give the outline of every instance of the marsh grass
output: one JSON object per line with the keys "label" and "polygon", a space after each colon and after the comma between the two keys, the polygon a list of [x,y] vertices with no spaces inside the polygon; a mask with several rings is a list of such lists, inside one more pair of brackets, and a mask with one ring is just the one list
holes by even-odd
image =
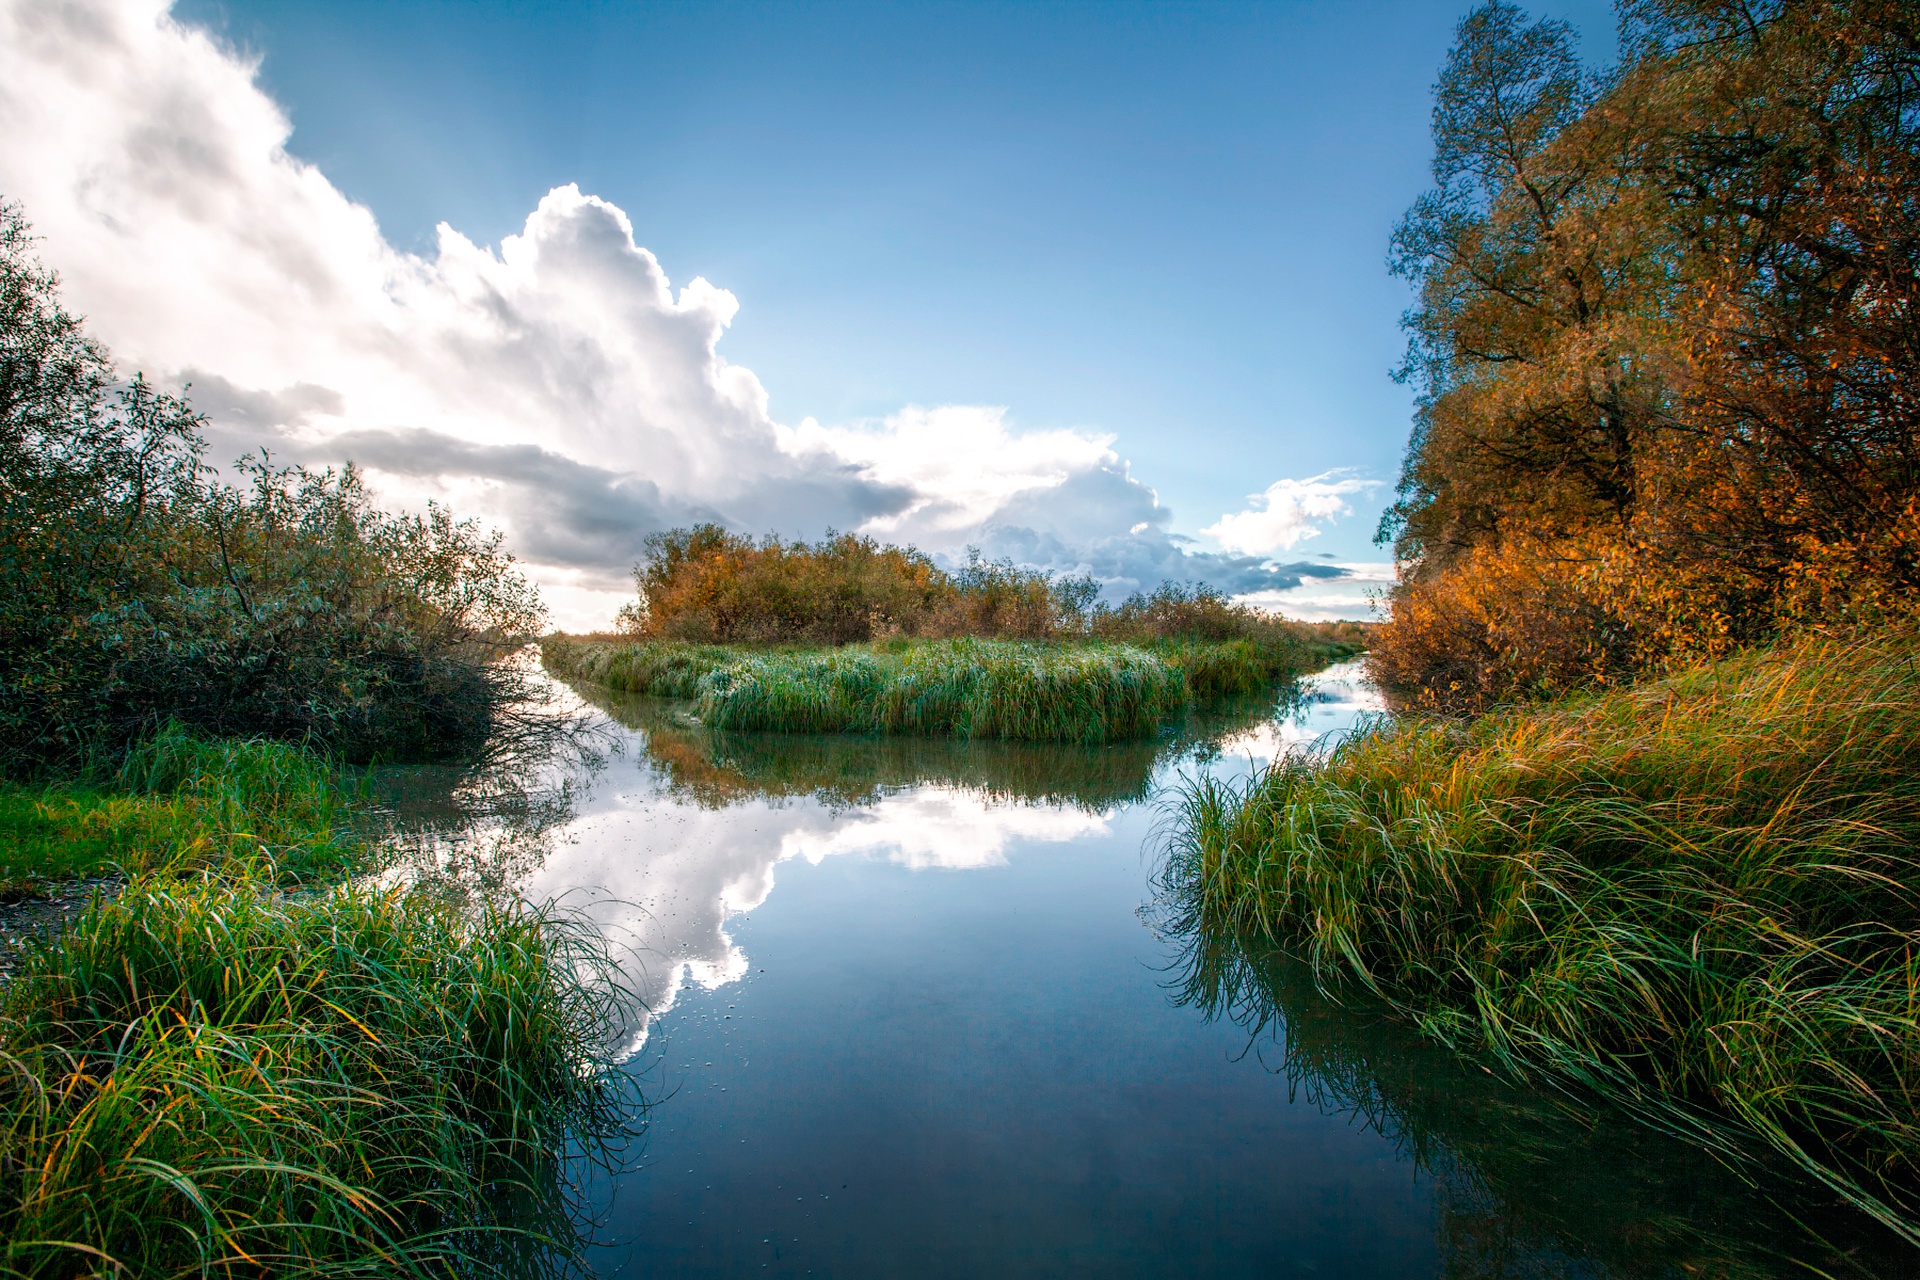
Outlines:
{"label": "marsh grass", "polygon": [[1920,1157],[1920,863],[1920,680],[1912,637],[1812,638],[1614,692],[1490,714],[1469,723],[1413,717],[1380,721],[1337,746],[1326,760],[1286,759],[1245,787],[1202,778],[1173,804],[1166,877],[1189,927],[1268,940],[1302,957],[1330,990],[1352,983],[1381,995],[1432,1037],[1520,1076],[1572,1081],[1622,1101],[1659,1123],[1738,1158],[1760,1141],[1917,1242],[1916,1157]]}
{"label": "marsh grass", "polygon": [[303,879],[339,872],[357,852],[348,821],[353,802],[325,760],[296,746],[268,740],[206,740],[171,724],[157,735],[70,778],[36,784],[0,782],[0,894],[22,896],[44,881],[113,875],[179,874],[245,860],[266,859],[284,878]]}
{"label": "marsh grass", "polygon": [[1348,988],[1336,1002],[1320,990],[1308,965],[1257,940],[1204,932],[1169,937],[1180,949],[1168,986],[1175,1002],[1244,1029],[1246,1050],[1323,1113],[1343,1116],[1393,1143],[1431,1186],[1441,1273],[1450,1276],[1711,1276],[1723,1280],[1757,1280],[1792,1275],[1865,1278],[1903,1274],[1911,1268],[1911,1246],[1862,1218],[1836,1196],[1795,1176],[1754,1176],[1758,1169],[1731,1170],[1712,1153],[1656,1130],[1602,1101],[1552,1089],[1516,1088],[1423,1036],[1367,993]]}
{"label": "marsh grass", "polygon": [[963,738],[1094,744],[1149,738],[1190,708],[1254,694],[1347,653],[1340,645],[1188,640],[1153,641],[1141,645],[1088,641],[1031,642],[966,638],[925,641],[898,640],[833,648],[748,648],[655,641],[627,642],[550,638],[542,643],[543,662],[553,674],[626,692],[695,700],[697,717],[715,729],[804,733],[922,734]]}
{"label": "marsh grass", "polygon": [[932,781],[1007,801],[1070,805],[1095,813],[1148,799],[1156,769],[1180,755],[1211,751],[1222,738],[1254,728],[1291,704],[1271,692],[1231,699],[1182,717],[1158,737],[1092,745],[995,740],[969,741],[946,736],[744,733],[715,730],[691,717],[684,703],[581,686],[582,696],[618,723],[644,735],[643,753],[674,794],[702,807],[717,808],[772,797],[811,796],[832,807],[871,804],[887,792]]}
{"label": "marsh grass", "polygon": [[536,1242],[571,1243],[558,1192],[567,1144],[619,1128],[616,1088],[591,1070],[604,990],[580,981],[576,939],[554,918],[520,907],[472,916],[413,894],[344,888],[296,901],[262,893],[256,883],[208,880],[137,887],[84,913],[57,945],[41,948],[9,985],[0,1012],[0,1117],[5,1126],[0,1229],[11,1274],[240,1275],[481,1274],[537,1256]]}
{"label": "marsh grass", "polygon": [[31,939],[0,995],[0,1276],[537,1275],[578,1269],[567,1182],[579,1159],[605,1155],[638,1114],[621,1076],[601,1069],[625,1006],[595,934],[545,908],[339,881],[368,863],[360,804],[323,758],[281,743],[204,741],[172,729],[76,781],[0,792],[0,819],[13,865],[46,878],[77,866],[114,868],[128,878],[118,896],[99,896],[59,933]]}

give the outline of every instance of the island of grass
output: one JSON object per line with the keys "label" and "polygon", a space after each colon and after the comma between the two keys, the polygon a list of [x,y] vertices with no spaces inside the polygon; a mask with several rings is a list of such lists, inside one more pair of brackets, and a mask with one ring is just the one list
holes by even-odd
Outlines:
{"label": "island of grass", "polygon": [[650,538],[647,559],[636,571],[640,599],[621,612],[625,635],[546,638],[541,645],[543,665],[557,676],[623,692],[691,700],[698,719],[714,729],[808,733],[907,734],[1092,744],[1147,738],[1187,711],[1267,689],[1364,651],[1364,628],[1354,623],[1301,625],[1231,602],[1209,587],[1169,583],[1115,607],[1096,603],[1091,579],[1060,578],[976,557],[958,573],[946,573],[921,553],[845,534],[816,543],[753,542],[710,525]]}

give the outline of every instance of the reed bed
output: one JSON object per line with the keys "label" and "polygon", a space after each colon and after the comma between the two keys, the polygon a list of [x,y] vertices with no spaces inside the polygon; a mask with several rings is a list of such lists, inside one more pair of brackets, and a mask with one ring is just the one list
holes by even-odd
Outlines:
{"label": "reed bed", "polygon": [[0,782],[0,892],[20,897],[42,881],[110,875],[180,874],[246,859],[266,859],[282,877],[302,879],[339,872],[358,852],[347,823],[352,799],[341,791],[326,760],[296,746],[268,740],[205,740],[174,725],[107,762],[98,762],[74,778],[36,784]]}
{"label": "reed bed", "polygon": [[561,1153],[577,1136],[606,1132],[620,1111],[609,1085],[583,1067],[595,1059],[589,1032],[609,1011],[578,974],[557,922],[529,909],[496,909],[475,918],[417,895],[342,888],[299,903],[261,893],[256,884],[211,881],[137,888],[92,909],[12,980],[0,1009],[1,1238],[6,1272],[17,1275],[475,1275],[524,1265],[544,1244],[571,1238],[556,1195]]}
{"label": "reed bed", "polygon": [[716,729],[805,733],[925,734],[968,738],[1096,744],[1153,737],[1167,721],[1196,706],[1253,694],[1346,653],[1307,645],[1260,645],[1250,640],[1167,640],[1140,645],[1091,641],[1030,642],[966,638],[807,649],[688,645],[669,641],[615,642],[552,638],[542,643],[543,663],[556,675],[627,692],[695,700],[699,719]]}
{"label": "reed bed", "polygon": [[1759,1140],[1917,1243],[1916,1157],[1920,1157],[1920,861],[1920,682],[1912,636],[1890,638],[1809,638],[1618,691],[1493,713],[1468,723],[1415,717],[1379,721],[1318,760],[1286,759],[1245,787],[1201,779],[1174,803],[1165,876],[1189,927],[1266,940],[1301,956],[1330,990],[1351,982],[1381,995],[1432,1037],[1516,1074],[1578,1083],[1619,1099],[1665,1126],[1738,1156]]}
{"label": "reed bed", "polygon": [[278,743],[201,741],[172,730],[79,782],[15,788],[0,799],[17,865],[71,843],[68,861],[108,860],[130,878],[116,897],[100,896],[58,934],[33,939],[0,989],[0,1276],[414,1276],[537,1275],[578,1271],[578,1246],[567,1191],[574,1158],[605,1155],[637,1114],[619,1075],[601,1071],[620,996],[592,933],[544,909],[334,883],[368,853],[351,831],[355,806],[321,757]]}

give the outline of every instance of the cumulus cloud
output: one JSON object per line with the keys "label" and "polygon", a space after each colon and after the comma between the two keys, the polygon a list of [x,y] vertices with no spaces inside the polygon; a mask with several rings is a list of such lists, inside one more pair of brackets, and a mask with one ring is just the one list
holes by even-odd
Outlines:
{"label": "cumulus cloud", "polygon": [[1379,483],[1334,470],[1302,480],[1280,479],[1249,500],[1252,504],[1243,512],[1226,514],[1202,532],[1230,551],[1251,555],[1267,555],[1286,550],[1321,532],[1320,522],[1352,512],[1346,496],[1377,488]]}
{"label": "cumulus cloud", "polygon": [[759,379],[718,352],[739,300],[701,277],[675,287],[621,209],[569,185],[555,188],[498,247],[480,245],[443,223],[431,255],[404,253],[385,241],[373,216],[287,149],[290,122],[256,84],[256,65],[171,15],[164,0],[0,0],[0,193],[23,204],[73,304],[126,368],[192,387],[218,461],[266,445],[283,459],[320,464],[356,459],[384,499],[412,506],[436,498],[503,527],[566,626],[603,624],[625,593],[624,577],[648,532],[698,519],[800,536],[848,527],[952,556],[969,544],[1035,565],[1092,571],[1119,593],[1168,577],[1207,580],[1236,591],[1281,590],[1341,573],[1318,565],[1272,565],[1264,558],[1298,540],[1267,533],[1278,504],[1215,525],[1224,554],[1197,552],[1169,533],[1170,514],[1097,431],[1018,431],[1001,408],[908,407],[880,422],[842,426],[775,423]]}

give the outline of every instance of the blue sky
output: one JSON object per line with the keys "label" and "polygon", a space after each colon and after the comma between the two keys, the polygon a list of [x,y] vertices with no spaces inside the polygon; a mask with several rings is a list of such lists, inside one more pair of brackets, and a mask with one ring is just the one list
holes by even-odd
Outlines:
{"label": "blue sky", "polygon": [[[1387,377],[1402,349],[1396,321],[1409,295],[1383,268],[1389,229],[1428,177],[1430,87],[1464,6],[1452,3],[746,4],[195,3],[177,10],[263,56],[263,80],[295,122],[292,148],[373,209],[394,242],[423,247],[440,220],[488,242],[513,231],[546,189],[570,181],[621,206],[674,278],[702,274],[743,300],[725,346],[767,384],[776,418],[880,416],[905,403],[1003,403],[1021,425],[1092,427],[1118,434],[1118,449],[1192,532],[1273,479],[1348,467],[1391,481],[1406,437],[1410,396]],[[1533,10],[1576,22],[1593,57],[1611,55],[1610,6],[1588,2]],[[1376,501],[1330,530],[1317,549],[1366,557]]]}
{"label": "blue sky", "polygon": [[[259,62],[255,89],[292,124],[284,148],[374,215],[390,249],[431,261],[442,221],[488,251],[522,230],[546,194],[568,182],[623,212],[674,288],[700,276],[738,300],[719,352],[758,377],[772,422],[840,427],[883,420],[909,406],[1004,406],[1008,431],[1108,436],[1132,480],[1158,494],[1155,534],[1196,535],[1275,482],[1335,471],[1384,484],[1344,495],[1352,510],[1285,554],[1381,561],[1370,539],[1407,438],[1410,395],[1388,377],[1403,348],[1397,322],[1409,292],[1384,269],[1389,230],[1428,180],[1430,88],[1465,5],[1450,2],[1191,4],[515,4],[181,0],[172,17]],[[119,348],[197,375],[217,415],[271,390],[262,364],[249,381],[226,368],[218,343],[191,350],[148,338],[152,317],[100,285],[83,299]],[[38,214],[53,259],[84,291],[90,258],[62,247],[116,220],[75,196],[75,225]],[[1585,0],[1546,8],[1580,27],[1590,60],[1612,55],[1610,8]],[[781,505],[729,506],[702,488],[698,498],[740,524],[779,522]],[[222,121],[235,93],[217,66],[199,76]],[[290,386],[333,386],[284,362],[275,367]],[[215,151],[253,128],[221,123]],[[83,99],[113,86],[60,84]],[[24,158],[0,182],[18,190]],[[648,474],[638,452],[620,474]]]}

